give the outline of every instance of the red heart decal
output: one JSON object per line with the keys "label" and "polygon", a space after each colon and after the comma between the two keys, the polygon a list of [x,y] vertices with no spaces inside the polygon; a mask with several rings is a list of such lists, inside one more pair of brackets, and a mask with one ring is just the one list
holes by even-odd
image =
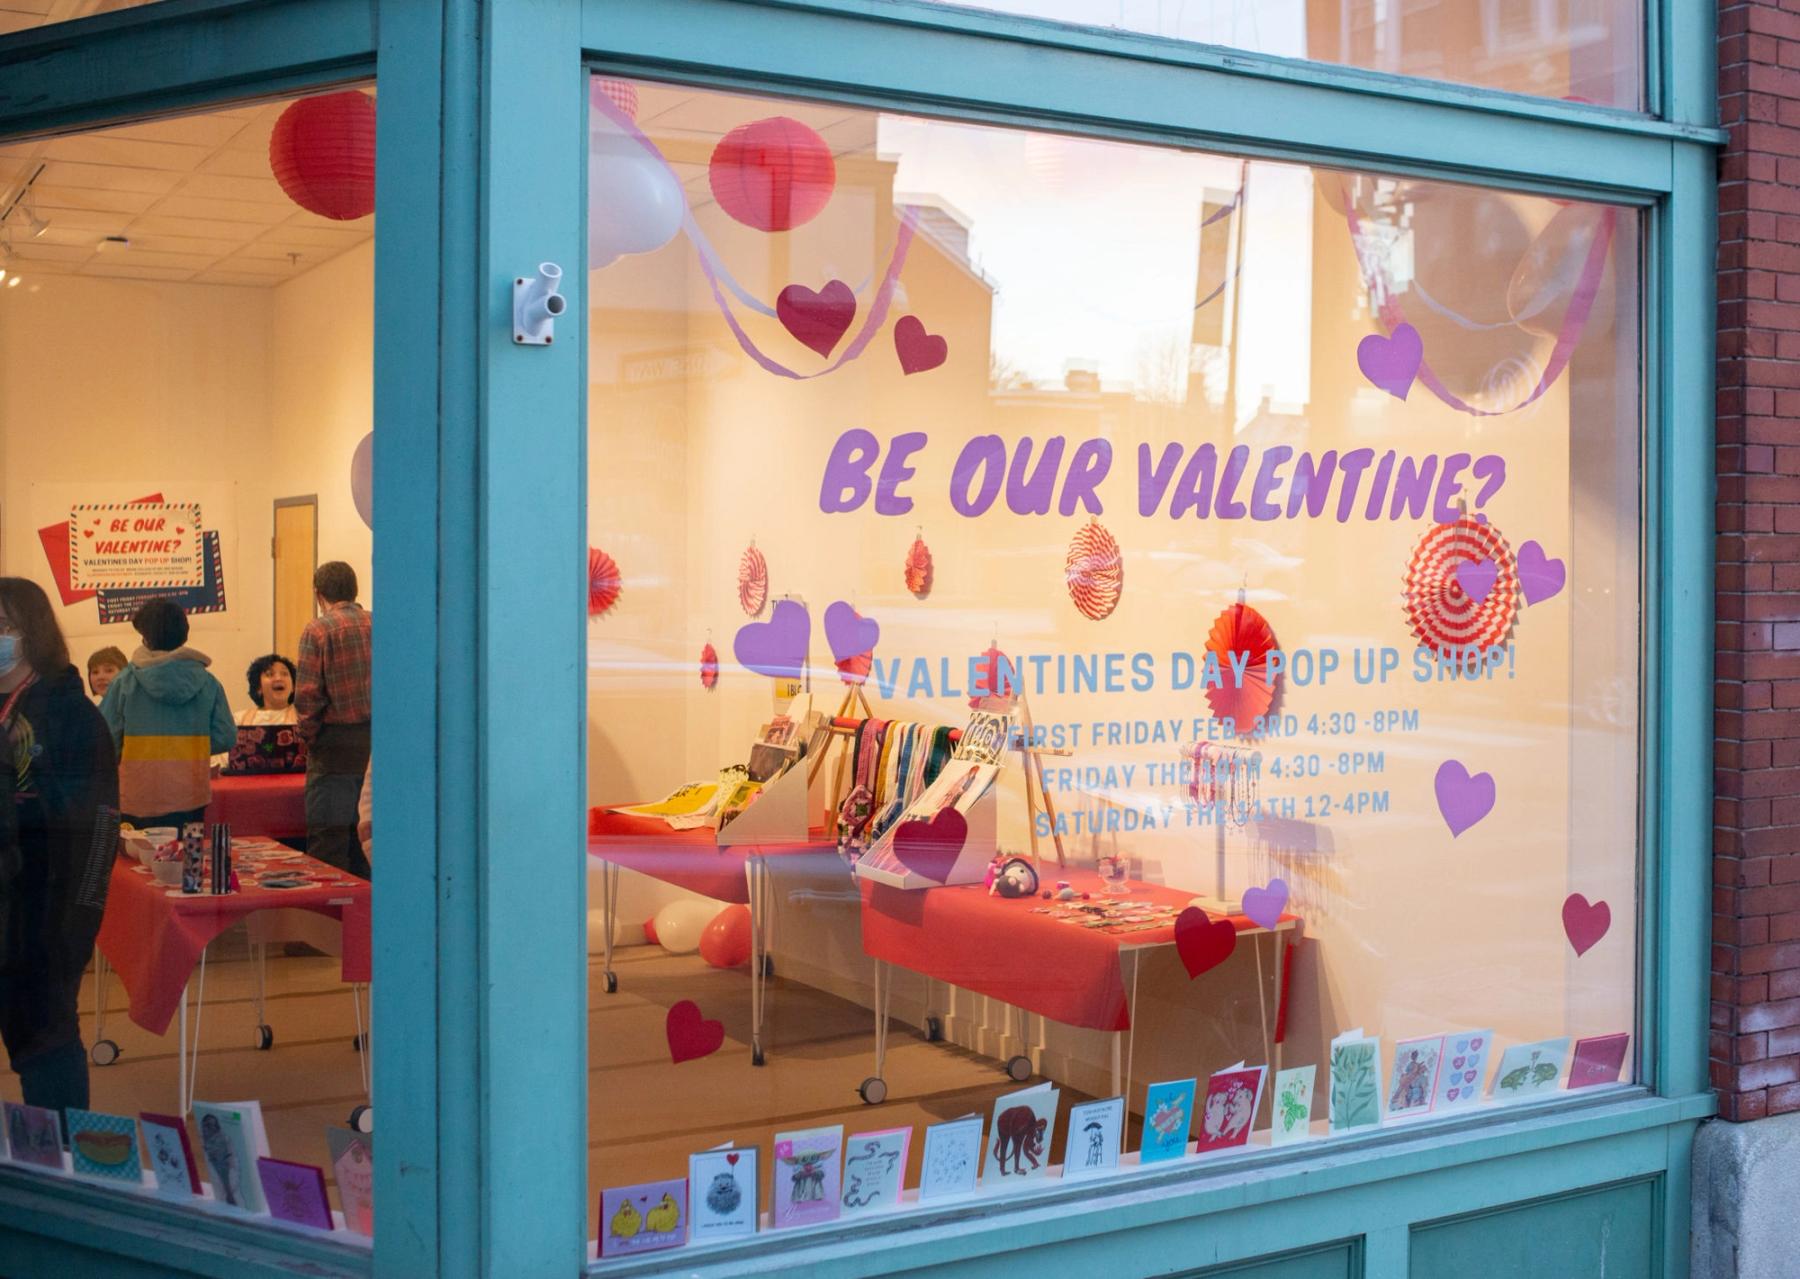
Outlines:
{"label": "red heart decal", "polygon": [[185,528],[178,526],[174,531],[179,535],[185,534]]}
{"label": "red heart decal", "polygon": [[740,1156],[738,1152],[731,1152],[726,1154],[725,1158],[729,1165],[735,1166],[739,1161]]}
{"label": "red heart decal", "polygon": [[817,292],[798,284],[790,284],[781,290],[777,298],[776,313],[783,327],[797,340],[823,357],[827,357],[853,321],[857,307],[855,296],[849,286],[840,280],[833,279]]}
{"label": "red heart decal", "polygon": [[928,334],[918,317],[907,315],[898,320],[893,331],[896,352],[904,373],[908,375],[933,369],[943,364],[947,358],[947,342],[944,337]]}
{"label": "red heart decal", "polygon": [[720,1021],[703,1019],[697,1005],[692,1000],[681,1000],[670,1008],[666,1020],[666,1035],[673,1063],[677,1064],[705,1057],[719,1049],[724,1040],[724,1028]]}
{"label": "red heart decal", "polygon": [[1237,930],[1225,918],[1213,919],[1199,908],[1190,906],[1181,912],[1174,925],[1175,942],[1178,954],[1191,979],[1221,963],[1233,953],[1237,940]]}
{"label": "red heart decal", "polygon": [[968,826],[964,814],[952,807],[941,811],[928,821],[916,820],[903,822],[896,830],[894,838],[894,854],[907,868],[939,884],[946,882],[966,841]]}
{"label": "red heart decal", "polygon": [[82,530],[82,535],[87,538],[91,538],[93,534],[91,530]]}
{"label": "red heart decal", "polygon": [[1602,900],[1590,904],[1583,894],[1570,894],[1563,904],[1562,917],[1566,935],[1578,956],[1584,954],[1601,940],[1609,930],[1611,919],[1609,905]]}

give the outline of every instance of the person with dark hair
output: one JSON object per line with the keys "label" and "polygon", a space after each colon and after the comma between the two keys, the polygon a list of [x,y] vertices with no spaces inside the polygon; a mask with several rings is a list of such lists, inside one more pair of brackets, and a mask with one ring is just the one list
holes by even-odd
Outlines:
{"label": "person with dark hair", "polygon": [[[297,713],[292,700],[297,682],[297,668],[293,660],[275,652],[256,658],[247,669],[248,690],[252,705],[237,712],[235,722],[238,727],[297,725]],[[227,753],[213,756],[214,768],[223,769],[228,765],[231,756]]]}
{"label": "person with dark hair", "polygon": [[210,768],[212,755],[229,752],[237,737],[223,685],[207,669],[212,659],[185,644],[190,630],[185,612],[170,600],[154,599],[139,607],[132,624],[143,640],[126,669],[112,683],[99,707],[119,752],[120,800],[127,820],[138,827],[179,826],[202,819],[211,795]]}
{"label": "person with dark hair", "polygon": [[87,673],[89,690],[95,700],[101,698],[112,681],[128,664],[128,658],[119,648],[109,645],[93,652],[87,660]]}
{"label": "person with dark hair", "polygon": [[355,571],[345,562],[329,562],[316,569],[313,583],[318,614],[304,629],[300,641],[297,704],[300,734],[308,746],[306,804],[309,854],[359,877],[369,878],[370,868],[358,835],[358,800],[370,758],[372,628],[369,614],[356,603],[358,584]]}
{"label": "person with dark hair", "polygon": [[113,744],[100,714],[88,700],[45,592],[28,579],[0,576],[0,1034],[27,1104],[60,1110],[89,1107],[87,1060],[77,1009],[80,986],[101,923],[118,836],[118,773]]}

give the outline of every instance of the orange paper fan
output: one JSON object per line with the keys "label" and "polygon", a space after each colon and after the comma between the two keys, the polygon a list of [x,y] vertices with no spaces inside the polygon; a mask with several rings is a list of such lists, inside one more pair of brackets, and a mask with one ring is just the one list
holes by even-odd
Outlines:
{"label": "orange paper fan", "polygon": [[1268,621],[1254,608],[1240,601],[1221,612],[1213,623],[1205,645],[1206,652],[1216,655],[1222,683],[1207,687],[1205,693],[1214,718],[1231,722],[1238,736],[1252,736],[1257,720],[1268,713],[1274,702],[1278,681],[1269,675],[1269,654],[1279,647]]}

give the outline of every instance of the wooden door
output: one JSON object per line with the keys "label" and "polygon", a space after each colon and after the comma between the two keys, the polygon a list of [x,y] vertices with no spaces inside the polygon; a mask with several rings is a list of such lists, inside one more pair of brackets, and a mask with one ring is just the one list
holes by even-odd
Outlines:
{"label": "wooden door", "polygon": [[271,546],[273,562],[273,623],[272,651],[296,659],[301,631],[314,615],[312,578],[317,565],[317,498],[310,496],[277,499],[274,504],[274,533]]}

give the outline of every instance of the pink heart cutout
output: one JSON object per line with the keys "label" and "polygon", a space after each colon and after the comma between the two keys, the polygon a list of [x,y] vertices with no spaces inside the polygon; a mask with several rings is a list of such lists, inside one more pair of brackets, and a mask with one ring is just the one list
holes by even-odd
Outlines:
{"label": "pink heart cutout", "polygon": [[1562,590],[1566,582],[1566,565],[1562,559],[1548,557],[1538,542],[1531,540],[1521,545],[1517,557],[1517,570],[1520,589],[1527,606],[1552,598]]}
{"label": "pink heart cutout", "polygon": [[1470,1046],[1472,1051],[1477,1051],[1482,1047],[1483,1041],[1482,1037],[1477,1037],[1471,1040]]}
{"label": "pink heart cutout", "polygon": [[703,1019],[697,1004],[690,1000],[681,1000],[671,1007],[666,1017],[665,1030],[672,1062],[676,1064],[705,1057],[718,1050],[724,1041],[724,1027],[720,1021]]}
{"label": "pink heart cutout", "polygon": [[1477,1071],[1473,1070],[1466,1071],[1464,1077],[1466,1082],[1472,1083],[1476,1078]]}
{"label": "pink heart cutout", "polygon": [[929,821],[904,821],[895,831],[893,847],[895,856],[910,870],[939,884],[945,883],[952,872],[965,844],[968,831],[967,820],[961,812],[952,807],[941,810]]}
{"label": "pink heart cutout", "polygon": [[1567,937],[1578,956],[1583,955],[1603,938],[1609,930],[1611,921],[1610,908],[1605,901],[1597,901],[1591,904],[1581,893],[1569,894],[1562,907],[1562,920]]}
{"label": "pink heart cutout", "polygon": [[1212,919],[1201,908],[1189,906],[1175,920],[1174,937],[1178,954],[1191,979],[1221,963],[1233,953],[1237,942],[1237,930],[1225,919]]}
{"label": "pink heart cutout", "polygon": [[1452,1065],[1454,1070],[1460,1070],[1464,1067],[1465,1061],[1465,1057],[1459,1056],[1453,1059]]}
{"label": "pink heart cutout", "polygon": [[847,284],[834,278],[817,292],[798,284],[789,284],[777,296],[776,310],[779,321],[794,338],[824,358],[828,356],[853,322],[857,307],[855,295]]}
{"label": "pink heart cutout", "polygon": [[904,374],[908,375],[933,369],[943,364],[947,358],[947,340],[941,336],[928,334],[920,320],[916,316],[908,315],[897,320],[893,333],[896,352]]}

